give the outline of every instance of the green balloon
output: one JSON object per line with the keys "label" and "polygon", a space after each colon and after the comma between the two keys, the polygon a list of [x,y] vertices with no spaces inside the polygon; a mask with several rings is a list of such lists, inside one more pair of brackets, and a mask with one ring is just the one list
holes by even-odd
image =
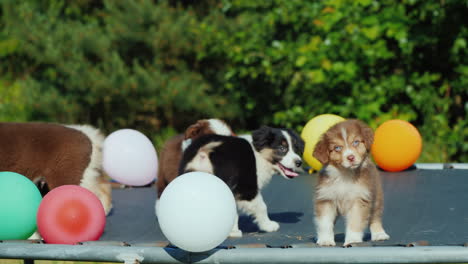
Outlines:
{"label": "green balloon", "polygon": [[37,213],[42,197],[37,187],[32,181],[20,174],[12,172],[0,172],[0,240],[8,240],[27,239],[37,230],[36,219]]}

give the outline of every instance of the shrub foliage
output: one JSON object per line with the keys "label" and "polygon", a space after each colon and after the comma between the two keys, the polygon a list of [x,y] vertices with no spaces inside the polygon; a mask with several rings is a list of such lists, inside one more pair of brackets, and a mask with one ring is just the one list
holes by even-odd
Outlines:
{"label": "shrub foliage", "polygon": [[369,0],[335,0],[313,1],[290,0],[253,1],[247,0],[159,1],[141,0],[123,1],[67,0],[21,1],[3,1],[0,6],[0,115],[3,121],[19,121],[36,120],[72,123],[91,123],[109,132],[119,128],[130,127],[142,130],[159,142],[199,118],[216,117],[227,119],[236,129],[251,130],[262,124],[290,127],[299,130],[313,116],[323,113],[334,113],[345,117],[362,119],[375,128],[384,121],[396,118],[408,120],[417,126],[423,135],[425,144],[423,162],[468,161],[468,87],[468,62],[467,45],[468,37],[467,2],[462,0],[427,1],[421,0],[383,1]]}

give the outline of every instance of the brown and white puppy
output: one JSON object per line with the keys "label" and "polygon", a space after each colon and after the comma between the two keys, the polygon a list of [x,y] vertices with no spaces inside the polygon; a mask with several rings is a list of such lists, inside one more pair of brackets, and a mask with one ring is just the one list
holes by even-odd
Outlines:
{"label": "brown and white puppy", "polygon": [[111,199],[111,185],[105,178],[102,171],[102,146],[104,137],[99,130],[90,126],[68,125],[70,126],[47,123],[0,123],[0,171],[10,171],[18,173],[27,177],[38,185],[43,195],[50,190],[62,185],[79,185],[90,190],[99,198],[107,215],[112,208]]}
{"label": "brown and white puppy", "polygon": [[372,241],[388,240],[389,238],[382,225],[383,203],[383,193],[379,172],[369,156],[369,152],[373,141],[373,130],[362,122],[357,120],[348,120],[339,123],[330,128],[320,139],[312,155],[325,166],[320,173],[315,192],[315,220],[317,232],[317,243],[321,246],[335,246],[334,235],[334,224],[339,214],[346,218],[346,232],[344,246],[354,243],[362,242],[365,228],[370,224],[371,237]]}
{"label": "brown and white puppy", "polygon": [[180,134],[173,137],[165,143],[160,154],[158,173],[158,178],[156,184],[158,200],[168,184],[178,176],[178,172],[180,160],[181,160],[183,151],[191,144],[192,140],[204,135],[212,134],[216,134],[230,136],[234,135],[234,133],[230,127],[223,120],[217,119],[202,119],[204,120],[199,120],[194,124],[190,126],[186,129],[185,134]]}

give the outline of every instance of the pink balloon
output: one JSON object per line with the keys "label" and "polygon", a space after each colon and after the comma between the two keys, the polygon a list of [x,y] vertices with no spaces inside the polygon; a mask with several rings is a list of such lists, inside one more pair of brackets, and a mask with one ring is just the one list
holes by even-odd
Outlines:
{"label": "pink balloon", "polygon": [[52,190],[44,197],[39,207],[37,215],[37,222],[38,230],[46,243],[55,244],[75,244],[79,242],[92,241],[98,240],[102,234],[104,230],[106,220],[103,206],[97,196],[90,191],[82,187],[74,185],[63,185]]}
{"label": "pink balloon", "polygon": [[123,184],[135,186],[142,186],[150,183],[157,178],[158,160],[156,151],[152,143],[145,135],[138,131],[131,129],[121,129],[110,134],[104,141],[103,156],[103,167],[105,172],[113,179]]}

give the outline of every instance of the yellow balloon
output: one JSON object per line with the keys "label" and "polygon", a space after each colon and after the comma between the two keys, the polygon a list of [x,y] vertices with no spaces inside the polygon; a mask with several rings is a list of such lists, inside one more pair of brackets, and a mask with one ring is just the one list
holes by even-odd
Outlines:
{"label": "yellow balloon", "polygon": [[301,137],[305,143],[305,147],[303,155],[303,159],[315,170],[318,171],[322,168],[322,164],[318,160],[313,157],[313,153],[315,146],[319,139],[321,135],[327,131],[330,127],[346,119],[337,115],[329,114],[323,114],[315,117],[310,120],[304,127],[301,133]]}

